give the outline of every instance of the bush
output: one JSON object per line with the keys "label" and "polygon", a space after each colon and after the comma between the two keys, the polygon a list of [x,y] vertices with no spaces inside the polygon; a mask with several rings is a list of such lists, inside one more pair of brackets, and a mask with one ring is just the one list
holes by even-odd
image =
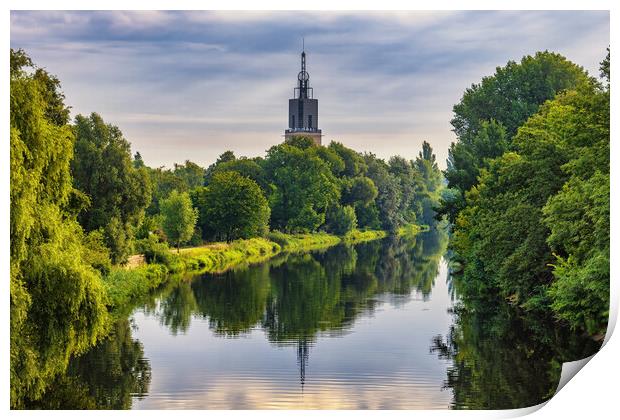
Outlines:
{"label": "bush", "polygon": [[103,278],[108,298],[108,307],[118,308],[131,302],[131,300],[144,295],[161,285],[165,278],[168,272],[167,268],[160,264],[152,264],[129,270],[121,268],[116,268],[111,271],[109,275]]}
{"label": "bush", "polygon": [[327,213],[326,227],[328,231],[338,235],[344,235],[353,230],[357,227],[357,220],[355,210],[350,206],[340,206],[336,207],[332,207]]}
{"label": "bush", "polygon": [[111,269],[112,263],[109,250],[105,245],[105,241],[102,229],[92,231],[88,234],[84,236],[83,243],[85,247],[83,255],[84,261],[100,272],[103,275],[107,275]]}
{"label": "bush", "polygon": [[167,243],[159,242],[156,235],[151,234],[148,238],[136,241],[135,246],[136,252],[144,255],[147,263],[160,263],[168,266],[172,263],[175,256],[170,252]]}

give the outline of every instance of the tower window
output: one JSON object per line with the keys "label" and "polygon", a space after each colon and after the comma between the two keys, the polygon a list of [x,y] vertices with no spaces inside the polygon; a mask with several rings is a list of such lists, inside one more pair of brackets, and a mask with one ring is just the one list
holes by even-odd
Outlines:
{"label": "tower window", "polygon": [[308,115],[308,128],[312,128],[312,115]]}

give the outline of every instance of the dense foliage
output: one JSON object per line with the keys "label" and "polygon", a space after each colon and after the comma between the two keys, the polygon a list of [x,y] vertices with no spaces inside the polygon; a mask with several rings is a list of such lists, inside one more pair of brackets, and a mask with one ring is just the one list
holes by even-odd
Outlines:
{"label": "dense foliage", "polygon": [[64,104],[58,80],[41,69],[36,69],[24,51],[10,51],[10,206],[11,210],[10,279],[11,406],[20,407],[25,399],[38,397],[53,377],[65,369],[70,356],[83,351],[94,344],[103,331],[107,313],[104,306],[105,297],[98,272],[89,263],[89,250],[84,246],[85,237],[71,210],[71,202],[76,193],[72,186],[70,168],[75,138],[68,122],[68,111]]}
{"label": "dense foliage", "polygon": [[266,199],[259,185],[251,179],[235,171],[217,171],[213,176],[208,186],[194,191],[194,204],[200,211],[199,221],[204,237],[213,240],[231,241],[237,239],[245,239],[263,236],[268,232],[270,209]]}
{"label": "dense foliage", "polygon": [[[394,232],[405,223],[435,224],[433,208],[438,205],[441,188],[441,175],[429,144],[425,142],[421,153],[415,161],[408,161],[400,157],[394,157],[387,162],[370,154],[363,155],[333,141],[328,147],[318,146],[310,139],[300,136],[270,148],[265,158],[238,158],[231,152],[224,153],[206,171],[206,189],[193,191],[194,205],[199,208],[201,216],[200,223],[204,240],[225,239],[226,235],[215,230],[218,225],[231,226],[230,219],[235,219],[237,224],[253,223],[247,215],[240,218],[233,215],[247,211],[234,205],[235,197],[239,197],[239,203],[244,202],[243,196],[253,197],[264,196],[270,208],[269,228],[290,233],[305,233],[320,230],[343,235],[357,228],[370,229],[383,229]],[[224,191],[239,191],[233,197],[226,197],[227,206],[220,206],[221,210],[208,216],[209,207],[224,199],[216,196],[205,199],[215,181],[218,189],[222,189],[223,180],[217,174],[234,172],[252,181],[252,184],[242,183],[238,186],[228,185]],[[247,189],[254,184],[260,186],[260,191]]]}
{"label": "dense foliage", "polygon": [[449,188],[453,188],[460,193],[450,196],[451,201],[444,201],[442,208],[443,214],[455,216],[456,212],[452,208],[462,209],[464,205],[464,194],[477,183],[477,178],[481,169],[486,167],[489,160],[500,156],[510,148],[512,137],[517,133],[517,129],[532,115],[538,111],[539,106],[563,90],[574,88],[588,80],[587,75],[581,67],[574,64],[559,54],[546,51],[523,57],[519,63],[510,60],[504,67],[498,67],[493,76],[484,77],[480,83],[474,84],[466,90],[460,102],[454,106],[454,118],[450,121],[459,140],[451,145],[445,173]]}
{"label": "dense foliage", "polygon": [[[456,257],[464,266],[463,290],[469,302],[477,300],[488,301],[497,297],[530,311],[550,311],[574,328],[594,334],[604,333],[608,319],[609,296],[609,91],[583,73],[578,77],[574,67],[558,55],[541,54],[523,60],[523,67],[553,57],[555,80],[575,81],[576,85],[547,102],[515,131],[513,126],[506,124],[506,129],[494,121],[481,123],[472,143],[466,135],[451,150],[483,140],[476,150],[488,149],[490,144],[503,145],[509,138],[509,145],[494,149],[487,157],[498,154],[494,159],[487,159],[481,165],[479,152],[466,162],[479,174],[474,181],[461,182],[458,187],[467,186],[462,207],[454,213],[456,219],[452,244]],[[454,166],[445,171],[449,181],[455,172]],[[503,69],[496,77],[504,77]]]}
{"label": "dense foliage", "polygon": [[105,241],[111,252],[112,262],[117,263],[124,262],[131,253],[134,227],[140,224],[146,207],[151,203],[151,185],[146,168],[133,166],[129,143],[123,136],[118,127],[105,123],[99,114],[93,113],[88,118],[78,114],[75,120],[74,130],[76,139],[74,157],[70,164],[75,187],[86,195],[88,203],[78,216],[78,221],[87,232],[100,229],[104,232]]}

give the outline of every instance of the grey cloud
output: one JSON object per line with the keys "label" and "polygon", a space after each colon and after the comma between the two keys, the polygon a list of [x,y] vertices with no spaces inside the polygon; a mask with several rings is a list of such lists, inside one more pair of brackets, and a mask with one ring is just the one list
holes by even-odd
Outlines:
{"label": "grey cloud", "polygon": [[296,81],[301,36],[306,36],[309,70],[320,108],[320,123],[328,140],[335,139],[360,150],[372,151],[385,158],[398,153],[413,159],[424,139],[431,142],[443,166],[453,134],[450,130],[451,109],[466,88],[508,61],[546,49],[558,51],[595,74],[609,42],[609,12],[568,11],[428,12],[391,13],[271,12],[249,13],[227,12],[22,12],[11,12],[11,47],[26,49],[35,61],[59,77],[74,113],[100,112],[105,120],[120,126],[135,150],[140,150],[148,164],[159,166],[190,159],[209,165],[226,148],[243,155],[259,155],[280,140],[286,122],[287,102]]}

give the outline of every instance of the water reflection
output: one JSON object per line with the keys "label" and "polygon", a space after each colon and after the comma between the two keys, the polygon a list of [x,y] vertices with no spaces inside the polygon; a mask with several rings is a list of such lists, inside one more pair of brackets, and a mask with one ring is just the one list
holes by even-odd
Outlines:
{"label": "water reflection", "polygon": [[[166,408],[190,399],[201,408],[253,408],[258,406],[301,407],[310,400],[322,407],[342,405],[328,402],[331,397],[316,398],[337,386],[341,393],[350,393],[347,408],[363,408],[370,404],[370,389],[378,396],[389,385],[421,391],[420,382],[428,389],[438,389],[440,372],[445,370],[444,365],[434,363],[433,387],[429,385],[431,379],[407,379],[418,370],[426,371],[425,363],[403,362],[403,358],[419,357],[397,349],[409,345],[406,337],[420,331],[407,331],[408,322],[401,311],[377,330],[355,325],[357,319],[373,317],[378,309],[387,304],[396,309],[405,307],[411,301],[428,303],[446,244],[445,233],[435,231],[411,239],[393,238],[352,246],[344,245],[311,254],[281,256],[261,265],[174,282],[145,304],[140,305],[136,314],[128,318],[137,321],[137,331],[132,331],[126,317],[118,322],[109,338],[84,355],[71,361],[67,374],[57,379],[40,401],[29,403],[30,408],[128,408],[133,406],[155,407],[160,398],[166,398]],[[346,341],[341,342],[348,360],[323,371],[309,369],[310,360],[316,357],[315,369],[331,364],[330,353],[336,358],[340,350],[334,349],[312,355],[318,339],[348,336],[352,331],[362,341],[385,333],[385,338],[357,347]],[[254,398],[265,387],[280,402],[266,401],[244,405],[238,397],[222,396],[221,400],[212,400],[217,381],[238,390],[244,385],[256,383],[251,393]],[[186,355],[184,346],[161,335],[165,330],[170,338],[181,337],[202,342],[203,350],[193,359]],[[174,382],[165,372],[180,376],[186,363],[195,363],[189,372],[205,371],[191,380],[207,380],[203,385],[185,384],[176,377]],[[375,403],[380,408],[396,407],[408,401],[392,392],[392,397],[383,396]],[[286,362],[291,349],[297,361],[296,375],[291,376],[287,367],[279,373],[277,366]],[[165,392],[149,390],[152,363],[154,376],[171,383],[157,383]],[[298,391],[288,385],[294,379],[307,401],[302,405],[292,400]],[[425,390],[424,395],[409,406],[432,406]],[[198,388],[210,389],[210,397],[187,397]],[[151,356],[151,362],[144,357],[142,344],[131,335],[137,332]],[[421,351],[432,335],[425,330],[426,339],[415,341]],[[230,347],[231,338],[244,339],[243,346]],[[446,303],[435,311],[438,317],[445,318]],[[214,338],[204,337],[202,325],[207,326]],[[149,320],[155,320],[164,330],[155,331]],[[437,333],[442,331],[431,321],[428,327]],[[373,346],[383,344],[389,347],[377,352]],[[236,364],[226,365],[226,359],[237,359]],[[261,341],[269,343],[272,351],[261,346]],[[151,403],[144,405],[140,402],[147,395]],[[220,345],[231,350],[213,350]],[[175,397],[175,392],[183,393],[183,398]],[[408,316],[424,319],[412,312]],[[160,354],[166,362],[159,365]]]}
{"label": "water reflection", "polygon": [[111,335],[92,350],[70,362],[66,374],[57,377],[41,400],[28,402],[29,408],[468,408],[483,409],[518,408],[538,404],[554,395],[563,362],[589,356],[598,348],[590,339],[578,337],[536,314],[528,316],[505,304],[458,301],[459,280],[448,277],[444,256],[447,238],[442,230],[433,230],[411,239],[393,238],[352,246],[341,245],[322,252],[299,255],[283,255],[261,265],[174,281],[124,315],[119,313]]}
{"label": "water reflection", "polygon": [[133,400],[142,398],[147,394],[151,378],[151,368],[149,362],[144,357],[143,347],[140,342],[132,338],[132,330],[129,320],[123,319],[115,323],[109,336],[98,345],[82,356],[70,361],[66,374],[56,378],[48,388],[43,398],[37,401],[30,401],[26,404],[27,408],[36,409],[123,409],[131,408]]}
{"label": "water reflection", "polygon": [[[559,326],[550,319],[541,314],[527,314],[505,303],[458,302],[450,309],[454,316],[454,322],[445,338],[439,335],[434,338],[431,349],[439,358],[450,362],[444,387],[453,391],[452,409],[504,409],[528,407],[542,403],[552,397],[557,388],[561,373],[562,363],[587,357],[598,351],[599,345],[588,337],[579,336]],[[458,280],[449,279],[454,290],[458,293]]]}

